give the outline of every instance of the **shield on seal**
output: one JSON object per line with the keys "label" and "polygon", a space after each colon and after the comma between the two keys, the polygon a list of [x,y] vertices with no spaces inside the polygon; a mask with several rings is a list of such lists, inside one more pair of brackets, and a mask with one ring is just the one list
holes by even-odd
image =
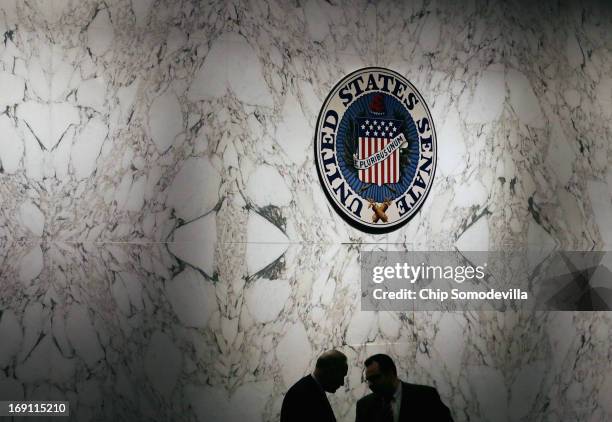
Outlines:
{"label": "shield on seal", "polygon": [[358,131],[358,158],[373,164],[366,168],[358,170],[358,177],[360,181],[380,185],[394,183],[398,183],[400,178],[400,160],[399,149],[395,149],[385,158],[381,160],[380,155],[385,149],[400,132],[401,125],[401,121],[392,119],[370,118],[357,118]]}

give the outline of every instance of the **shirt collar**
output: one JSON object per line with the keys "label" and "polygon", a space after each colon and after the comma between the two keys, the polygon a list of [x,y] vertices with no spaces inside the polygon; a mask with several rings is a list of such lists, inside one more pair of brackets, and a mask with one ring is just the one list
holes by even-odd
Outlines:
{"label": "shirt collar", "polygon": [[312,372],[311,375],[311,376],[313,380],[314,380],[321,391],[322,392],[324,393],[325,391],[320,383],[316,378]]}
{"label": "shirt collar", "polygon": [[400,401],[401,401],[402,393],[402,385],[401,380],[398,384],[398,386],[395,391],[393,395],[393,400],[397,402]]}

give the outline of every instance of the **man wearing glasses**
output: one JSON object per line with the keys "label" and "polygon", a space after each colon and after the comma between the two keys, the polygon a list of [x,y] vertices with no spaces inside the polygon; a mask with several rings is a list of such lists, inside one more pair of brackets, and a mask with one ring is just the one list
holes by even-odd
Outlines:
{"label": "man wearing glasses", "polygon": [[397,376],[397,370],[393,360],[386,354],[377,354],[370,357],[364,362],[365,368],[365,376],[372,393],[362,398],[357,402],[356,417],[356,422],[402,422],[417,421],[440,422],[453,422],[449,410],[442,402],[436,389],[432,387],[407,383],[400,380]]}

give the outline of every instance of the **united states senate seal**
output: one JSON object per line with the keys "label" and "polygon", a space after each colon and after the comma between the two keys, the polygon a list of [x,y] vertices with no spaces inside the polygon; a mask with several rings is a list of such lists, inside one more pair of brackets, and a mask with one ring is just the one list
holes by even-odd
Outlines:
{"label": "united states senate seal", "polygon": [[328,95],[322,107],[317,120],[314,146],[315,159],[319,178],[325,194],[338,213],[352,226],[369,233],[386,233],[397,229],[408,222],[417,212],[426,199],[433,181],[436,167],[437,151],[436,132],[431,114],[423,98],[416,88],[403,76],[389,69],[374,67],[368,67],[353,72],[338,82]]}

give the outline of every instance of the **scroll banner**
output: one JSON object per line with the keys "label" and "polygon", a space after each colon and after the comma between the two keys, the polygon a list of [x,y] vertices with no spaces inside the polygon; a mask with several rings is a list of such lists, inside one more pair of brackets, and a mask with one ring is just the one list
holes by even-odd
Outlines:
{"label": "scroll banner", "polygon": [[399,134],[399,135],[392,139],[390,143],[386,147],[364,159],[359,159],[357,154],[353,154],[354,163],[354,167],[361,170],[369,168],[383,161],[387,158],[405,142],[407,142],[403,134]]}

